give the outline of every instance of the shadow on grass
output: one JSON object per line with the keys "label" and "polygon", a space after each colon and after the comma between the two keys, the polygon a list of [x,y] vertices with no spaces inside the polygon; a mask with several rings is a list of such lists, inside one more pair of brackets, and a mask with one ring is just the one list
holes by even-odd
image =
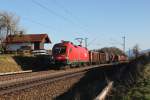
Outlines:
{"label": "shadow on grass", "polygon": [[50,68],[50,64],[51,65],[49,56],[36,56],[38,57],[30,56],[13,56],[13,58],[16,62],[17,64],[21,66],[22,70],[26,70],[39,71],[46,70]]}

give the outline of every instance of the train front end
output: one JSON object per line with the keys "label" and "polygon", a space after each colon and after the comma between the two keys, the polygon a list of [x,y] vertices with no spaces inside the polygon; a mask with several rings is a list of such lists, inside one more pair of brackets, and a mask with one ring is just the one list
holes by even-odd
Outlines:
{"label": "train front end", "polygon": [[67,46],[61,43],[57,43],[59,44],[55,44],[52,50],[52,53],[55,66],[56,65],[67,65],[68,63],[67,49]]}

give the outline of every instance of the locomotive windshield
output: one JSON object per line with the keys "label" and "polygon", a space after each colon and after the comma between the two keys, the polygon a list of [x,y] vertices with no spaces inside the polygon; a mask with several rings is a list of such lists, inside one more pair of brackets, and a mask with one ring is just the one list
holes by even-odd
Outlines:
{"label": "locomotive windshield", "polygon": [[53,52],[53,54],[65,54],[66,52],[66,47],[64,46],[60,46],[62,47],[54,47]]}

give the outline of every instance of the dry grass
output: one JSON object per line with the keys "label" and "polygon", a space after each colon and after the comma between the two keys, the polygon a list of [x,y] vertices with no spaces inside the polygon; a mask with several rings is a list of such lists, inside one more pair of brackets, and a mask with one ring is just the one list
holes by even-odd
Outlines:
{"label": "dry grass", "polygon": [[12,56],[13,55],[0,55],[0,73],[8,72],[21,71],[21,67],[16,63]]}
{"label": "dry grass", "polygon": [[4,55],[0,55],[0,73],[9,72],[13,72],[25,70],[39,71],[44,70],[48,70],[46,69],[50,68],[50,57],[48,56],[40,56],[36,57],[29,55],[31,56],[27,55],[17,55],[13,54],[13,55],[6,54]]}

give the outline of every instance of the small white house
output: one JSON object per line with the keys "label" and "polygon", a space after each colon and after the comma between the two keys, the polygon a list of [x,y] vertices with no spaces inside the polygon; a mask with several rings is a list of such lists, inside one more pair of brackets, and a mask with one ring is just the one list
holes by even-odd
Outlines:
{"label": "small white house", "polygon": [[6,46],[6,51],[16,51],[20,49],[26,48],[27,47],[32,50],[39,50],[44,49],[44,44],[47,43],[51,43],[51,42],[47,34],[22,34],[18,35],[10,35],[6,38],[5,42]]}

